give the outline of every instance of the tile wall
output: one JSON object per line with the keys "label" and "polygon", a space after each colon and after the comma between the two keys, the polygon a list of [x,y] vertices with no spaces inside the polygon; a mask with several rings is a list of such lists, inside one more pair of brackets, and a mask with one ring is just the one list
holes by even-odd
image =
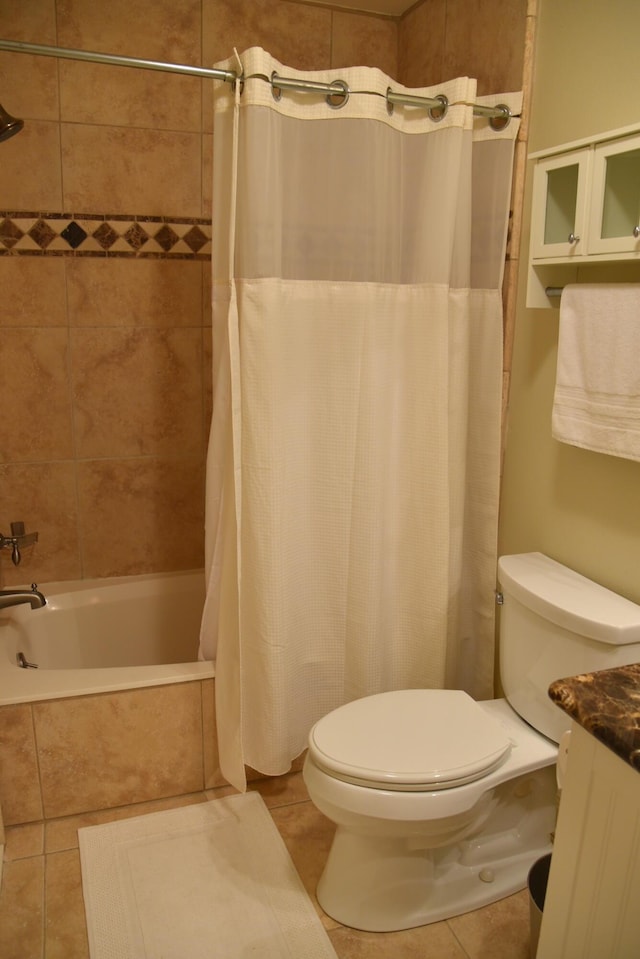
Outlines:
{"label": "tile wall", "polygon": [[224,782],[219,772],[216,753],[213,678],[84,697],[0,706],[0,807],[6,825],[53,819],[78,813],[148,801],[219,786]]}
{"label": "tile wall", "polygon": [[[0,585],[189,568],[202,566],[204,459],[211,402],[209,277],[212,132],[210,80],[14,53],[0,53],[0,87],[4,108],[26,120],[23,131],[0,147],[0,322],[3,361],[0,382],[0,532],[18,519],[40,534],[39,544],[24,551],[22,566],[15,570],[7,550],[0,554]],[[376,66],[409,85],[431,84],[459,73],[477,74],[480,92],[521,88],[528,0],[490,0],[479,9],[474,0],[421,0],[401,21],[283,0],[110,0],[108,5],[84,0],[0,0],[0,36],[17,40],[206,66],[257,43],[291,66],[312,69],[361,63]]]}

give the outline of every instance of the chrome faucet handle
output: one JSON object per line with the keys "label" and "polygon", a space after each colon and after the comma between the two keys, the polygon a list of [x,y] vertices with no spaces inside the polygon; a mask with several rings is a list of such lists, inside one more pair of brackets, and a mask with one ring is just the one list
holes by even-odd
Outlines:
{"label": "chrome faucet handle", "polygon": [[38,532],[28,533],[25,532],[25,524],[21,521],[11,522],[11,536],[5,536],[0,532],[0,549],[11,549],[12,553],[12,561],[15,566],[19,565],[21,558],[20,548],[33,544],[38,541]]}

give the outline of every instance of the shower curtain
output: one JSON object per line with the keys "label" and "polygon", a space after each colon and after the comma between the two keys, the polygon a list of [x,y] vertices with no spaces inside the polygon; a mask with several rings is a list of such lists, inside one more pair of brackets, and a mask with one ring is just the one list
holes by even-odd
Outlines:
{"label": "shower curtain", "polygon": [[[517,93],[476,100],[476,81],[465,78],[410,92],[374,68],[305,73],[284,66],[258,47],[243,54],[244,84],[216,89],[214,107],[213,410],[207,468],[206,561],[207,589],[199,656],[216,660],[216,706],[220,762],[224,777],[239,789],[246,789],[245,764],[265,774],[282,774],[305,747],[310,726],[330,710],[357,697],[400,687],[461,687],[477,698],[492,696],[494,613],[502,368],[502,283],[516,119],[500,134],[472,115],[473,102],[521,107]],[[272,89],[266,79],[278,75],[328,83],[342,78],[351,92],[343,105],[306,93]],[[439,122],[421,108],[386,105],[386,89],[425,96],[446,95],[451,106]]]}

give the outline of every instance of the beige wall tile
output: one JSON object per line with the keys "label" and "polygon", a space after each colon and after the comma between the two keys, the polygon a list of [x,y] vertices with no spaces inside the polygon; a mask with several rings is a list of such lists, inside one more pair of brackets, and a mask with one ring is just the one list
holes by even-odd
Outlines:
{"label": "beige wall tile", "polygon": [[0,955],[5,959],[39,959],[43,956],[44,896],[44,884],[45,864],[44,855],[14,862],[5,863],[0,892],[0,911],[2,918],[0,925]]}
{"label": "beige wall tile", "polygon": [[[58,100],[58,75],[56,59],[2,52],[0,56],[0,88],[2,92],[1,103],[13,115],[24,119],[57,120],[59,115]],[[2,0],[0,7],[0,36],[6,39],[47,44],[56,44],[55,0],[30,0],[29,4],[21,0]]]}
{"label": "beige wall tile", "polygon": [[[71,61],[60,61],[60,111],[62,121],[100,124],[112,126],[129,126],[162,130],[192,131],[199,132],[201,127],[202,80],[184,75]],[[91,89],[91,97],[86,96],[86,89]],[[198,65],[193,59],[188,62]]]}
{"label": "beige wall tile", "polygon": [[[116,214],[135,214],[197,217],[201,210],[201,140],[199,134],[77,124],[61,124],[62,156],[65,171],[63,209],[78,212],[104,211]],[[21,139],[22,135],[11,140],[10,144]]]}
{"label": "beige wall tile", "polygon": [[199,683],[183,683],[88,697],[39,703],[33,707],[45,813],[47,819],[84,811],[102,809],[203,789],[201,696]]}
{"label": "beige wall tile", "polygon": [[527,0],[484,0],[480,3],[463,0],[447,0],[444,70],[448,77],[469,76],[478,78],[478,95],[522,90],[522,74],[523,66]]}
{"label": "beige wall tile", "polygon": [[208,269],[210,264],[185,260],[77,257],[65,259],[67,286],[69,326],[106,327],[167,327],[200,326],[202,321],[202,277],[203,265]]}
{"label": "beige wall tile", "polygon": [[182,63],[196,63],[200,53],[200,30],[201,0],[138,0],[133,4],[128,0],[109,0],[109,4],[96,4],[86,0],[56,0],[58,40],[60,46],[97,50],[128,56]]}
{"label": "beige wall tile", "polygon": [[[62,190],[59,128],[57,123],[31,120],[18,135],[2,143],[2,175],[0,179],[0,208],[10,210],[39,211],[61,210]],[[11,112],[7,101],[7,109]]]}
{"label": "beige wall tile", "polygon": [[82,543],[83,575],[87,577],[135,574],[143,572],[200,568],[203,564],[203,509],[203,464],[200,458],[169,459],[150,457],[124,460],[83,461],[78,464],[78,489]]}
{"label": "beige wall tile", "polygon": [[0,465],[0,487],[2,491],[2,521],[8,523],[18,520],[24,520],[27,532],[36,531],[40,534],[37,544],[23,549],[21,563],[17,568],[12,564],[9,550],[0,552],[0,585],[8,586],[18,583],[76,579],[81,577],[79,549],[75,466],[72,461]]}
{"label": "beige wall tile", "polygon": [[192,456],[201,453],[202,441],[201,328],[173,329],[130,328],[73,329],[71,336],[75,433],[77,453],[80,458],[137,456],[159,454]]}
{"label": "beige wall tile", "polygon": [[398,55],[399,80],[406,86],[414,87],[429,86],[447,79],[443,74],[443,64],[446,12],[446,0],[424,0],[421,4],[414,6],[402,19],[399,26]]}
{"label": "beige wall tile", "polygon": [[241,53],[251,46],[261,46],[281,62],[299,69],[327,69],[330,65],[331,27],[332,13],[329,9],[281,0],[203,0],[203,64],[208,66],[232,56],[234,47]]}
{"label": "beige wall tile", "polygon": [[56,0],[32,0],[26,5],[23,0],[3,0],[0,10],[0,25],[3,38],[24,41],[32,41],[35,36],[39,37],[41,43],[52,44],[56,42]]}
{"label": "beige wall tile", "polygon": [[2,353],[3,373],[0,379],[0,408],[3,412],[3,426],[0,442],[0,461],[11,462],[34,460],[64,459],[72,456],[71,413],[68,377],[68,335],[66,329],[16,329],[5,329],[2,336]]}
{"label": "beige wall tile", "polygon": [[[202,141],[202,217],[211,217],[213,201],[212,197],[213,189],[213,137],[210,135],[203,135]],[[211,114],[212,110],[212,100],[206,98],[204,108],[206,115]]]}
{"label": "beige wall tile", "polygon": [[9,292],[0,306],[0,326],[40,327],[67,326],[65,295],[65,264],[63,258],[20,256],[0,256],[0,289]]}
{"label": "beige wall tile", "polygon": [[384,18],[337,11],[333,13],[332,32],[331,66],[335,68],[359,65],[377,67],[390,76],[397,79],[398,61],[398,27],[397,22]]}
{"label": "beige wall tile", "polygon": [[[13,116],[27,120],[59,121],[58,74],[58,65],[55,59],[2,51],[0,55],[0,88],[2,92],[2,105]],[[14,39],[3,28],[2,35],[4,39]],[[28,39],[32,41],[33,36],[40,37],[36,31]],[[0,27],[3,18],[0,12]]]}
{"label": "beige wall tile", "polygon": [[42,819],[43,811],[40,794],[38,770],[31,706],[24,704],[0,706],[0,802],[5,826],[33,821]]}
{"label": "beige wall tile", "polygon": [[215,681],[212,679],[201,681],[202,699],[203,733],[203,751],[204,781],[205,789],[212,789],[226,784],[219,767],[219,760],[217,744],[217,729],[215,709]]}

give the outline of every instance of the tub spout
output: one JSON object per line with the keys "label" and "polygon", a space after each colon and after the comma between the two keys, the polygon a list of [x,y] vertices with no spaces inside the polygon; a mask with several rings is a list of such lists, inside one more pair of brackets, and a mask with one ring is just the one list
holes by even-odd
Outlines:
{"label": "tub spout", "polygon": [[43,594],[37,588],[37,584],[33,583],[30,591],[29,589],[4,590],[0,590],[0,609],[2,609],[25,603],[29,603],[32,609],[41,608],[46,604],[46,600]]}

